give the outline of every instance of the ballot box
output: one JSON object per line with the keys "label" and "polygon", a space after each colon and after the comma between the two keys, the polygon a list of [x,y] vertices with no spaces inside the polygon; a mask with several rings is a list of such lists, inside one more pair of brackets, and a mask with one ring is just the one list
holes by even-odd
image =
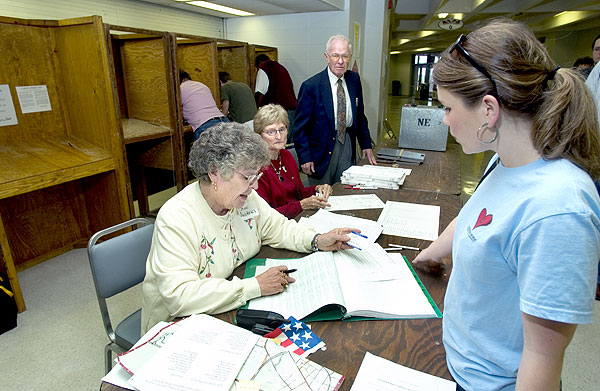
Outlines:
{"label": "ballot box", "polygon": [[403,148],[437,151],[445,151],[446,147],[448,132],[448,126],[443,124],[444,109],[436,106],[404,106],[402,109],[401,122],[398,140],[398,147]]}

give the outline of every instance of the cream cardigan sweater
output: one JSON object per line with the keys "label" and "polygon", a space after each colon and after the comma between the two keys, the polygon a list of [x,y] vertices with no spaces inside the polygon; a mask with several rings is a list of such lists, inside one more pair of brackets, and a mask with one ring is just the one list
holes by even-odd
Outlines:
{"label": "cream cardigan sweater", "polygon": [[146,275],[142,287],[143,296],[142,315],[142,334],[160,321],[170,321],[177,317],[200,313],[222,313],[242,306],[250,299],[260,296],[260,289],[256,278],[226,280],[237,266],[256,255],[262,244],[303,252],[309,252],[312,239],[315,233],[312,229],[300,226],[293,220],[289,220],[272,208],[253,190],[243,208],[231,210],[224,216],[217,216],[206,203],[197,182],[189,185],[162,206],[156,219],[152,243],[146,266]]}

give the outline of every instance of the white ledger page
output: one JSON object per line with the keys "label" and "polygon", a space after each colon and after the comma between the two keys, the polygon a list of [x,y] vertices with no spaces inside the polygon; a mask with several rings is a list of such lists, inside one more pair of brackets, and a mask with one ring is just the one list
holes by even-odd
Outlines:
{"label": "white ledger page", "polygon": [[292,316],[297,319],[301,319],[323,306],[329,304],[336,304],[345,305],[340,287],[335,264],[331,252],[316,252],[302,258],[286,260],[276,259],[267,259],[265,265],[256,268],[256,275],[260,274],[272,266],[285,265],[290,269],[298,269],[290,275],[297,281],[290,284],[282,293],[253,299],[249,303],[248,309],[254,309],[272,311],[279,313],[285,318]]}
{"label": "white ledger page", "polygon": [[365,356],[352,386],[351,391],[396,391],[400,390],[407,391],[452,391],[456,390],[456,383],[445,379],[441,378],[400,365],[393,362],[370,353],[366,352]]}
{"label": "white ledger page", "polygon": [[244,362],[253,348],[259,336],[239,327],[221,321],[206,315],[194,315],[185,321],[165,346],[158,351],[152,360],[130,379],[130,383],[137,388],[146,391],[165,391],[174,390],[199,391],[203,390],[228,391],[233,383]]}
{"label": "white ledger page", "polygon": [[349,259],[336,258],[338,269],[338,274],[348,314],[355,316],[365,316],[389,318],[432,318],[437,317],[435,310],[404,260],[401,254],[388,254],[387,263],[382,270],[388,270],[388,274],[395,279],[373,280],[369,281],[354,273],[352,268],[347,266]]}
{"label": "white ledger page", "polygon": [[399,202],[387,201],[384,208],[379,217],[378,221],[383,227],[383,234],[398,236],[434,241],[438,236],[439,229],[440,207],[438,206]]}

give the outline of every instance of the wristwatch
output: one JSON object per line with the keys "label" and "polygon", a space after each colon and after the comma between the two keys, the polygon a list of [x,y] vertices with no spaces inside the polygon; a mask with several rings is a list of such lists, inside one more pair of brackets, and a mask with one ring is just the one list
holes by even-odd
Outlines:
{"label": "wristwatch", "polygon": [[311,242],[311,251],[314,252],[318,251],[318,237],[321,235],[317,233],[313,238]]}

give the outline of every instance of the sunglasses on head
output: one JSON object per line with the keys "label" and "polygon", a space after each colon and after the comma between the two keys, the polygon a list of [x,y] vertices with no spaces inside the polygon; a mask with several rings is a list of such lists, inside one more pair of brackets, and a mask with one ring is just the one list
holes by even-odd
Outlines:
{"label": "sunglasses on head", "polygon": [[472,57],[462,45],[467,39],[467,35],[461,34],[456,41],[452,46],[449,52],[451,55],[455,50],[459,53],[465,58],[466,58],[471,65],[490,80],[491,84],[492,84],[493,94],[497,99],[498,96],[496,84],[493,78],[489,72]]}

